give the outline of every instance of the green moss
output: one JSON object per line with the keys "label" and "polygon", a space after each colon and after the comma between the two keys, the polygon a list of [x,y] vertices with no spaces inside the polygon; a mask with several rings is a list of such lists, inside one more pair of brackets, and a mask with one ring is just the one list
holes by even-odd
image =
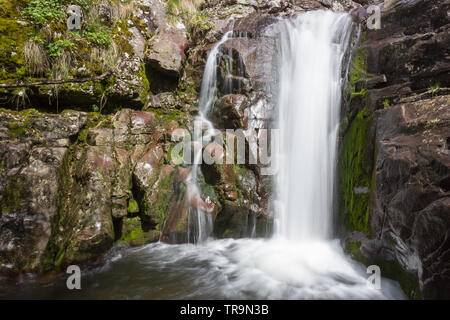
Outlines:
{"label": "green moss", "polygon": [[373,117],[366,108],[360,112],[352,123],[344,138],[341,160],[341,188],[343,195],[341,207],[341,213],[343,216],[343,220],[346,226],[350,230],[357,230],[369,234],[370,232],[369,222],[370,204],[370,193],[366,194],[355,194],[355,187],[366,187],[370,190],[372,188],[373,160],[369,147],[371,143],[370,138],[370,130]]}
{"label": "green moss", "polygon": [[8,132],[8,136],[13,139],[17,138],[25,134],[26,130],[24,126],[14,121],[10,121],[8,124],[8,128],[9,128]]}
{"label": "green moss", "polygon": [[134,214],[139,212],[139,206],[136,200],[132,199],[131,199],[128,204],[128,208],[127,209],[128,213]]}
{"label": "green moss", "polygon": [[0,82],[5,82],[5,80],[10,80],[14,82],[18,79],[24,79],[26,72],[22,56],[23,46],[27,39],[27,35],[30,30],[28,26],[20,24],[18,21],[18,14],[15,7],[15,4],[10,1],[2,1],[1,6],[5,13],[0,16],[0,59],[1,63],[0,70]]}
{"label": "green moss", "polygon": [[20,207],[20,202],[24,189],[21,177],[14,177],[10,182],[5,188],[3,196],[2,205],[2,214],[15,213]]}
{"label": "green moss", "polygon": [[164,177],[160,179],[157,186],[155,191],[156,195],[154,199],[150,204],[145,198],[140,201],[140,206],[142,214],[144,220],[150,220],[152,224],[154,224],[156,230],[161,230],[167,214],[168,213],[172,197],[174,195],[173,188],[173,181],[174,173],[172,172]]}
{"label": "green moss", "polygon": [[155,115],[157,120],[159,121],[164,125],[166,125],[173,121],[177,121],[180,125],[183,125],[185,120],[185,115],[186,115],[185,111],[178,109],[155,108],[154,108],[150,107],[152,108],[147,108],[144,110],[154,112]]}
{"label": "green moss", "polygon": [[363,96],[367,94],[367,89],[363,87],[367,81],[367,61],[366,52],[361,49],[357,49],[355,53],[349,73],[349,82],[348,87],[350,91],[350,94],[352,97],[357,96]]}
{"label": "green moss", "polygon": [[72,149],[65,156],[60,168],[58,178],[57,214],[53,217],[52,226],[52,233],[40,264],[40,271],[47,271],[56,268],[60,266],[64,258],[66,250],[65,241],[61,241],[61,232],[64,232],[67,220],[68,207],[67,198],[70,193],[73,182],[73,179],[71,173],[71,168],[73,165],[73,160]]}
{"label": "green moss", "polygon": [[124,232],[120,240],[128,243],[134,246],[142,245],[157,240],[159,233],[153,230],[147,231],[147,232],[143,230],[140,219],[138,217],[134,218],[127,218],[123,220],[124,226]]}

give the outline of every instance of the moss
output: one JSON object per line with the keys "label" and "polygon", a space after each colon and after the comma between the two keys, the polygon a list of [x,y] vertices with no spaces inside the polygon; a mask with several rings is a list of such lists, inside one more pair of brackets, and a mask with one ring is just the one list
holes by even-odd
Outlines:
{"label": "moss", "polygon": [[29,31],[29,27],[18,22],[18,13],[16,9],[16,4],[12,1],[7,1],[3,0],[1,6],[4,11],[0,17],[0,59],[1,63],[0,72],[0,82],[5,82],[5,80],[12,80],[13,83],[18,79],[22,79],[25,77],[26,73],[22,56],[23,46],[27,39],[27,35]]}
{"label": "moss", "polygon": [[134,214],[139,212],[139,206],[136,200],[132,199],[131,199],[128,204],[128,208],[127,209],[128,213]]}
{"label": "moss", "polygon": [[59,171],[58,180],[57,213],[54,217],[52,223],[52,233],[40,264],[40,271],[47,271],[59,267],[63,261],[66,251],[65,242],[60,240],[61,232],[64,232],[64,227],[66,223],[68,208],[67,198],[70,193],[73,182],[73,179],[71,173],[71,168],[73,165],[73,159],[72,150],[70,150],[64,158]]}
{"label": "moss", "polygon": [[352,258],[362,263],[367,266],[372,265],[376,265],[380,267],[381,275],[386,278],[392,279],[399,282],[400,285],[405,294],[411,299],[416,299],[418,300],[423,299],[420,288],[420,285],[417,279],[414,279],[404,271],[400,264],[395,260],[391,261],[381,260],[376,260],[372,261],[368,259],[360,252],[361,242],[346,242],[346,252],[351,255]]}
{"label": "moss", "polygon": [[8,124],[8,136],[13,139],[17,138],[24,135],[26,131],[25,127],[17,122],[13,121],[10,121]]}
{"label": "moss", "polygon": [[369,147],[371,143],[370,138],[370,131],[373,117],[366,107],[356,116],[344,138],[341,160],[341,188],[343,195],[341,207],[341,213],[343,216],[343,220],[347,229],[361,231],[367,234],[370,233],[369,219],[370,205],[370,193],[364,194],[356,194],[354,189],[357,187],[366,187],[370,190],[372,188],[373,176],[372,178],[373,162],[372,154]]}
{"label": "moss", "polygon": [[142,88],[142,90],[140,94],[140,97],[141,101],[145,104],[148,95],[150,91],[150,83],[147,77],[146,66],[144,63],[142,63],[139,69],[139,74],[141,81],[143,90]]}
{"label": "moss", "polygon": [[350,96],[353,97],[358,96],[362,96],[366,95],[368,91],[365,87],[365,85],[367,82],[367,59],[366,52],[360,48],[356,50],[352,63],[349,73],[349,82],[348,87],[350,91]]}
{"label": "moss", "polygon": [[166,176],[161,178],[156,186],[157,190],[155,190],[156,194],[154,200],[150,203],[145,199],[141,199],[140,206],[142,210],[142,218],[147,221],[150,220],[151,224],[155,225],[155,230],[161,230],[167,214],[168,213],[172,197],[174,195],[173,188],[173,181],[174,173],[172,172]]}
{"label": "moss", "polygon": [[147,232],[143,230],[140,219],[136,217],[137,218],[128,218],[124,219],[124,232],[120,240],[128,243],[134,246],[142,245],[151,242],[155,241],[159,238],[159,233],[153,230],[147,231]]}
{"label": "moss", "polygon": [[1,213],[4,214],[15,213],[20,207],[20,202],[22,195],[24,191],[24,187],[22,181],[22,180],[19,176],[13,178],[5,188],[3,196],[2,205],[2,209]]}
{"label": "moss", "polygon": [[186,115],[185,111],[177,109],[155,108],[150,107],[145,109],[146,111],[150,111],[154,113],[156,117],[156,118],[160,123],[164,125],[168,125],[170,122],[175,121],[179,123],[181,125],[183,125],[185,121],[185,115]]}

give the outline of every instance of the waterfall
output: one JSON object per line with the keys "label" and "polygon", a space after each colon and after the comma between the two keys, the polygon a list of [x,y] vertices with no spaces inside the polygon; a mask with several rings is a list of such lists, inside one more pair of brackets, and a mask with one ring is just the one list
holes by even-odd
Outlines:
{"label": "waterfall", "polygon": [[[339,241],[331,239],[333,188],[335,177],[336,147],[342,91],[347,70],[344,62],[352,26],[351,18],[347,14],[320,11],[303,13],[292,21],[281,21],[279,27],[279,84],[277,99],[281,143],[278,162],[279,173],[276,177],[276,231],[274,237],[267,239],[225,239],[206,241],[212,232],[212,216],[208,210],[207,199],[201,199],[200,183],[201,175],[200,167],[203,148],[217,131],[207,117],[217,98],[218,92],[217,70],[220,58],[225,58],[228,65],[221,91],[228,94],[234,85],[227,80],[233,65],[230,59],[232,52],[220,48],[231,37],[233,32],[228,32],[212,49],[208,57],[203,78],[198,116],[194,125],[200,128],[204,138],[193,135],[194,162],[187,180],[187,196],[190,206],[188,217],[188,242],[197,244],[170,245],[160,242],[133,249],[123,257],[117,258],[107,267],[86,274],[83,278],[83,290],[68,291],[64,280],[60,288],[52,288],[56,297],[92,299],[104,298],[183,299],[401,299],[405,297],[398,284],[383,278],[380,289],[367,285],[368,274],[364,266],[351,260],[343,251]],[[24,296],[40,289],[20,283]],[[253,214],[251,235],[255,234],[255,218]],[[48,284],[40,294],[48,296]],[[242,66],[234,64],[234,72]]]}
{"label": "waterfall", "polygon": [[276,181],[277,188],[276,215],[276,236],[284,237],[290,240],[311,240],[325,239],[331,236],[333,201],[333,190],[335,178],[336,148],[343,83],[343,75],[346,71],[343,61],[349,45],[352,28],[352,20],[348,14],[340,14],[329,11],[314,11],[299,15],[294,21],[285,21],[280,24],[279,80],[278,101],[280,137],[279,172]]}
{"label": "waterfall", "polygon": [[[200,129],[193,132],[201,135],[193,137],[194,151],[194,161],[189,175],[186,182],[188,186],[188,199],[190,203],[195,203],[197,199],[201,199],[201,191],[198,184],[200,164],[202,164],[203,146],[211,141],[211,138],[219,132],[214,127],[207,117],[217,98],[217,77],[218,59],[221,53],[220,50],[221,45],[227,41],[232,35],[234,31],[228,31],[217,44],[213,47],[208,56],[203,76],[199,101],[199,114],[194,121],[194,128],[196,127]],[[207,212],[198,208],[191,208],[190,209],[188,225],[190,229],[188,232],[188,242],[196,243],[205,241],[211,234],[213,230],[213,225],[212,216]]]}

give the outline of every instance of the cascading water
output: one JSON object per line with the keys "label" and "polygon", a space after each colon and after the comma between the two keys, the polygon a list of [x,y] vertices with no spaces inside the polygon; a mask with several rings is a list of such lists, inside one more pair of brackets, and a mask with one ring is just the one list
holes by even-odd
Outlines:
{"label": "cascading water", "polygon": [[279,173],[277,179],[278,200],[277,213],[277,235],[292,240],[327,239],[331,234],[333,195],[333,187],[335,179],[336,145],[341,101],[343,60],[349,46],[352,29],[352,20],[348,14],[337,14],[330,11],[307,12],[295,20],[283,22],[280,26],[279,83],[278,101],[280,134]]}
{"label": "cascading water", "polygon": [[[98,298],[165,299],[372,299],[405,298],[397,284],[383,278],[380,290],[367,286],[367,274],[364,267],[348,258],[343,252],[338,240],[330,240],[331,228],[336,145],[342,85],[341,74],[346,73],[342,63],[349,41],[351,22],[348,15],[321,11],[300,14],[293,22],[280,22],[280,77],[278,99],[281,148],[279,161],[277,231],[272,239],[234,239],[203,241],[209,234],[208,215],[197,209],[195,241],[199,244],[170,245],[158,243],[128,251],[126,256],[113,259],[109,265],[89,273],[83,273],[83,290],[67,290],[65,277],[60,287],[42,289],[34,284],[28,286],[22,285],[20,292],[8,291],[8,297],[34,298],[61,297],[92,299]],[[210,52],[205,70],[200,101],[200,114],[197,120],[202,124],[202,128],[213,132],[214,128],[206,117],[216,98],[217,62],[220,47],[232,34],[228,33]],[[187,182],[192,185],[190,197],[200,197],[197,181],[200,173],[198,164],[194,164]],[[195,154],[196,161],[201,155],[197,148]],[[193,140],[203,146],[204,140]]]}
{"label": "cascading water", "polygon": [[[199,166],[201,162],[203,154],[203,146],[210,141],[213,136],[218,133],[213,124],[206,118],[217,98],[217,69],[218,57],[220,54],[220,46],[224,43],[232,36],[233,31],[228,31],[209,53],[203,76],[199,101],[199,114],[194,121],[194,126],[200,129],[193,131],[201,136],[194,136],[193,142],[194,144],[194,161],[189,175],[186,182],[189,187],[188,197],[190,202],[195,198],[199,199],[201,195],[200,189],[198,185],[199,171]],[[193,218],[193,224],[189,221],[188,226],[192,226],[188,233],[189,238],[192,234],[192,238],[187,241],[196,243],[204,241],[209,237],[212,231],[212,218],[210,214],[198,208],[191,208],[189,218]]]}

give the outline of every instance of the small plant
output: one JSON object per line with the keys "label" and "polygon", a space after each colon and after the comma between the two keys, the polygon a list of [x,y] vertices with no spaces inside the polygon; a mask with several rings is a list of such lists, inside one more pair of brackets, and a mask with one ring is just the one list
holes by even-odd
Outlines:
{"label": "small plant", "polygon": [[61,19],[65,14],[63,7],[59,0],[31,0],[26,8],[24,9],[23,14],[35,22],[39,24],[43,24],[50,21],[55,21]]}
{"label": "small plant", "polygon": [[386,98],[385,100],[384,98],[383,104],[384,108],[387,108],[391,106],[390,100]]}
{"label": "small plant", "polygon": [[61,57],[63,50],[66,50],[70,51],[75,49],[77,45],[73,42],[68,40],[57,40],[49,45],[47,50],[50,57],[55,58]]}
{"label": "small plant", "polygon": [[98,23],[94,23],[96,24],[91,24],[87,26],[86,31],[85,29],[82,33],[92,44],[100,46],[108,47],[111,42],[111,35],[110,31],[107,27],[100,24]]}
{"label": "small plant", "polygon": [[352,92],[351,95],[353,97],[359,96],[363,96],[367,94],[368,90],[366,88],[362,88],[360,91],[356,92]]}
{"label": "small plant", "polygon": [[99,112],[100,108],[95,104],[93,105],[92,106],[92,111],[95,112]]}
{"label": "small plant", "polygon": [[434,91],[440,88],[440,84],[441,83],[437,82],[433,85],[432,84],[429,88],[429,91]]}

